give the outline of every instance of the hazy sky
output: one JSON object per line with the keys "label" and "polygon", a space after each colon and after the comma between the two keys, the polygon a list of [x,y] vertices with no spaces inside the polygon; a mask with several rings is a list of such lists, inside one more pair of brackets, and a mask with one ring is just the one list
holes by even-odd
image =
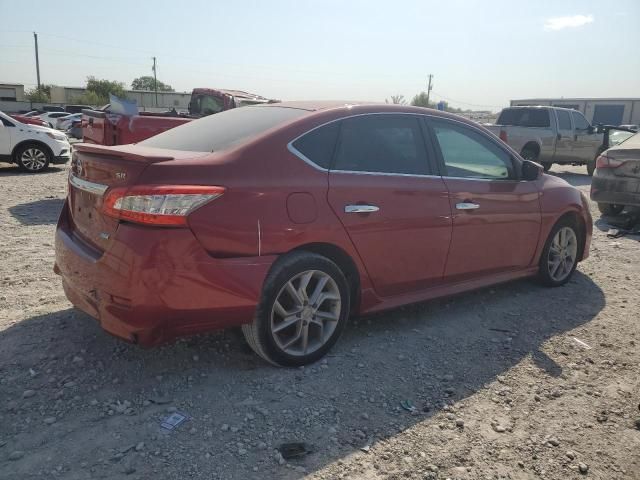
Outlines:
{"label": "hazy sky", "polygon": [[197,87],[237,88],[279,99],[346,99],[379,101],[399,93],[408,99],[426,87],[427,74],[434,74],[433,99],[447,99],[451,105],[466,108],[499,108],[513,98],[557,96],[640,97],[640,0],[518,1],[335,0],[203,1],[144,1],[72,2],[0,0],[0,82],[36,84],[32,30],[39,33],[41,82],[82,87],[88,75],[131,83],[136,76],[151,75],[151,56],[158,57],[158,78],[182,92]]}

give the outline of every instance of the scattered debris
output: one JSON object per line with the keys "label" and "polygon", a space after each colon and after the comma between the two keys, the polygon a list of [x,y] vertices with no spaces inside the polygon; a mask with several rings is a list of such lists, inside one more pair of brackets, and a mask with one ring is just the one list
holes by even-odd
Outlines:
{"label": "scattered debris", "polygon": [[400,406],[405,410],[408,411],[413,414],[417,414],[418,413],[418,409],[414,406],[411,400],[404,400],[400,402]]}
{"label": "scattered debris", "polygon": [[311,453],[311,450],[308,445],[302,442],[291,442],[287,443],[284,443],[279,446],[278,449],[282,457],[286,460],[303,457],[304,456]]}
{"label": "scattered debris", "polygon": [[574,342],[588,350],[590,350],[592,347],[583,341],[575,337],[571,337]]}
{"label": "scattered debris", "polygon": [[161,422],[161,427],[167,430],[173,430],[189,418],[185,415],[178,412],[173,412]]}

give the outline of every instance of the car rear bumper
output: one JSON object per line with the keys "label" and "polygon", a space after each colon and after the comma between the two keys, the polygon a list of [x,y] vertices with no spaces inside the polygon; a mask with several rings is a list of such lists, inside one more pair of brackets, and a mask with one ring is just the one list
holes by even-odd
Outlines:
{"label": "car rear bumper", "polygon": [[598,203],[612,204],[616,204],[628,206],[640,206],[640,179],[631,177],[626,177],[604,178],[596,176],[593,177],[590,196],[592,200]]}
{"label": "car rear bumper", "polygon": [[56,232],[56,257],[55,272],[61,275],[66,296],[75,306],[97,319],[104,330],[125,340],[145,346],[151,346],[183,336],[215,330],[250,322],[255,312],[264,280],[275,257],[271,256],[219,259],[213,258],[204,250],[189,229],[156,229],[121,223],[112,237],[108,250],[101,252],[95,250],[76,235],[65,203]]}

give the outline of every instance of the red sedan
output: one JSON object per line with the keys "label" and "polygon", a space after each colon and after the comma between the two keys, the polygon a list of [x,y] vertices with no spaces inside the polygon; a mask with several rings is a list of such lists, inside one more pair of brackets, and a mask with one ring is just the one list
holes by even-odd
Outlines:
{"label": "red sedan", "polygon": [[235,109],[194,121],[133,145],[111,147],[77,144],[69,181],[69,193],[57,227],[55,271],[61,275],[67,297],[76,306],[96,318],[105,330],[130,342],[151,346],[180,336],[240,325],[249,344],[260,356],[277,365],[294,366],[316,361],[334,345],[350,315],[369,313],[534,275],[548,286],[559,286],[570,280],[578,262],[587,257],[593,225],[584,195],[563,180],[542,173],[540,165],[525,160],[483,127],[454,115],[416,107],[318,103],[284,103]]}

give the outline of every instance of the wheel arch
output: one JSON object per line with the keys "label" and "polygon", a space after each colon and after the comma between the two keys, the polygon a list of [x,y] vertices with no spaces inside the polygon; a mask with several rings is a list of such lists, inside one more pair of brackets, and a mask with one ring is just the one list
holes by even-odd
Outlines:
{"label": "wheel arch", "polygon": [[52,149],[45,143],[39,140],[31,139],[23,140],[14,146],[11,153],[11,158],[14,163],[17,163],[17,152],[23,147],[27,145],[36,145],[45,149],[49,155],[52,160],[54,156]]}
{"label": "wheel arch", "polygon": [[360,299],[361,282],[360,273],[355,262],[351,256],[342,248],[330,243],[325,243],[319,242],[301,245],[290,251],[293,252],[298,252],[302,251],[314,253],[324,256],[335,263],[341,270],[344,274],[349,284],[351,297],[351,312],[354,313],[359,309]]}
{"label": "wheel arch", "polygon": [[530,149],[536,152],[536,157],[539,157],[539,155],[541,151],[541,146],[535,141],[528,141],[522,148],[519,155],[523,156],[523,154],[526,150]]}
{"label": "wheel arch", "polygon": [[558,218],[554,224],[554,226],[563,221],[569,221],[573,223],[578,229],[579,237],[579,246],[578,261],[581,261],[583,258],[586,242],[586,235],[587,235],[585,222],[583,218],[578,211],[571,210],[564,213]]}

